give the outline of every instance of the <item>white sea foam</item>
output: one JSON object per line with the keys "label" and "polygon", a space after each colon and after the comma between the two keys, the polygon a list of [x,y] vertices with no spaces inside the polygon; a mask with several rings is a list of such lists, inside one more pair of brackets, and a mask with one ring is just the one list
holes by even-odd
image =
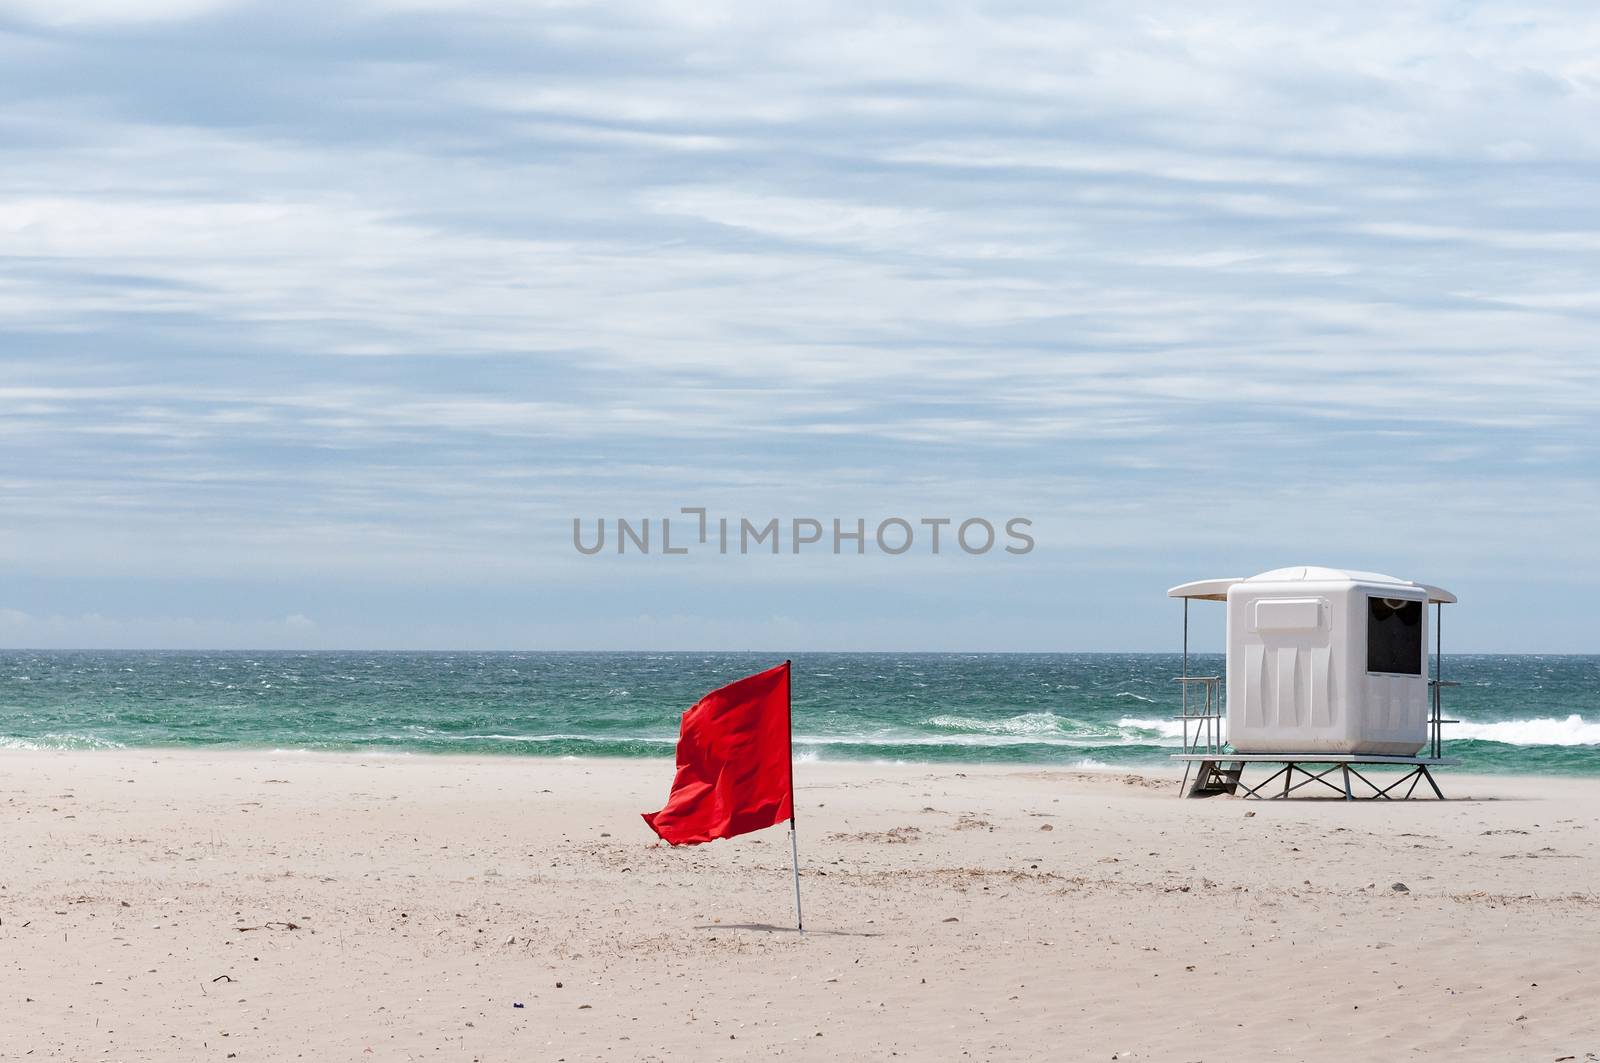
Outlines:
{"label": "white sea foam", "polygon": [[[1176,720],[1164,719],[1152,719],[1129,717],[1122,717],[1117,722],[1120,729],[1156,735],[1163,739],[1181,741],[1183,733],[1183,724]],[[1190,734],[1192,738],[1194,731],[1194,725],[1190,724]]]}
{"label": "white sea foam", "polygon": [[29,739],[0,736],[0,748],[24,750],[104,750],[125,748],[124,744],[90,735],[48,733]]}
{"label": "white sea foam", "polygon": [[[859,734],[795,735],[795,745],[810,747],[798,759],[817,760],[819,748],[833,746],[886,747],[890,746],[987,748],[1028,745],[1089,749],[1122,745],[1176,746],[1182,738],[1182,723],[1175,720],[1123,716],[1114,725],[1078,722],[1046,711],[1026,713],[994,720],[945,714],[922,721],[923,726],[946,732],[941,734],[885,729]],[[1470,721],[1446,726],[1445,739],[1478,739],[1520,746],[1567,746],[1600,745],[1600,722],[1586,722],[1576,714],[1563,719],[1546,718],[1485,723]],[[587,735],[557,733],[537,735],[479,734],[455,736],[457,740],[500,741],[527,744],[558,742],[606,743],[623,742],[665,746],[675,745],[677,736]],[[1086,758],[1081,767],[1103,766]]]}
{"label": "white sea foam", "polygon": [[1472,739],[1490,741],[1519,746],[1575,746],[1600,745],[1600,722],[1587,722],[1577,713],[1562,719],[1550,717],[1492,722],[1486,723],[1464,720],[1457,724],[1446,724],[1443,729],[1444,739]]}
{"label": "white sea foam", "polygon": [[529,743],[572,742],[605,743],[628,742],[644,744],[676,745],[677,737],[660,737],[625,735],[589,735],[558,733],[538,735],[488,734],[470,734],[456,735],[434,734],[429,736],[430,740],[441,741],[495,741]]}
{"label": "white sea foam", "polygon": [[1025,713],[1015,716],[997,719],[988,719],[951,715],[936,716],[924,721],[924,725],[946,730],[982,734],[1020,736],[1051,735],[1067,733],[1064,725],[1071,725],[1070,721],[1050,711]]}
{"label": "white sea foam", "polygon": [[[1487,722],[1464,720],[1460,724],[1446,725],[1443,733],[1446,741],[1471,739],[1496,742],[1518,746],[1577,746],[1600,745],[1600,722],[1587,722],[1580,715],[1574,714],[1561,719],[1551,717]],[[1159,735],[1166,740],[1181,740],[1183,726],[1179,721],[1124,717],[1117,720],[1120,728]],[[1192,737],[1194,727],[1191,723],[1190,732]]]}
{"label": "white sea foam", "polygon": [[819,736],[795,736],[795,744],[862,746],[871,747],[886,746],[971,747],[975,748],[1031,745],[1094,748],[1117,743],[1115,738],[1078,737],[1074,738],[1039,735],[980,735],[966,734],[938,736],[915,735],[893,736],[859,736],[841,735]]}
{"label": "white sea foam", "polygon": [[[1150,744],[1168,745],[1165,732],[1155,735],[1144,733],[1125,719],[1116,724],[1106,721],[1081,721],[1044,711],[998,718],[940,715],[921,721],[921,726],[943,734],[885,728],[869,734],[797,737],[796,741],[826,745],[992,747],[1035,745],[1074,748],[1096,748],[1121,745]],[[1175,724],[1170,736],[1176,738],[1177,732]]]}

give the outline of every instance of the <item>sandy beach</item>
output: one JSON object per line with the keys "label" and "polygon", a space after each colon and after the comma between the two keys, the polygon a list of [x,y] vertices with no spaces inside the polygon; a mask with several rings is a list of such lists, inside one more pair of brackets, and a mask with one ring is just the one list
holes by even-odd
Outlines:
{"label": "sandy beach", "polygon": [[1182,801],[1166,775],[913,765],[801,764],[798,807],[808,933],[795,934],[786,835],[777,830],[690,849],[659,846],[637,814],[660,806],[671,774],[669,763],[158,751],[0,752],[0,1058],[77,1060],[1090,1059],[1207,1060],[1594,1060],[1600,1053],[1594,1007],[1600,988],[1600,899],[1594,892],[1600,781],[1442,777],[1449,803]]}

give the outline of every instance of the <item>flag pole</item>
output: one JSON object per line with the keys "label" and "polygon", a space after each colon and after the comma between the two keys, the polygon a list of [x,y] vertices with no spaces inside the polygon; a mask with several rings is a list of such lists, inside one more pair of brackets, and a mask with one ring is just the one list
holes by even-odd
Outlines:
{"label": "flag pole", "polygon": [[791,810],[790,831],[792,862],[796,907],[797,931],[803,934],[803,919],[798,868],[798,847],[795,814],[795,803],[793,774],[794,768],[792,709],[792,661],[785,660],[788,709],[790,772],[790,790]]}

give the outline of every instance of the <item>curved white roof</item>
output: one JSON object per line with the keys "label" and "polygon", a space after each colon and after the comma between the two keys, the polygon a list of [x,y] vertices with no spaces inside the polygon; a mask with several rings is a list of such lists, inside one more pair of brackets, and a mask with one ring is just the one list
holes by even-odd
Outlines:
{"label": "curved white roof", "polygon": [[1225,601],[1228,589],[1234,584],[1243,581],[1244,577],[1232,577],[1194,581],[1171,588],[1167,593],[1170,598],[1190,598],[1206,600]]}
{"label": "curved white roof", "polygon": [[1391,585],[1423,589],[1430,603],[1456,603],[1456,596],[1443,588],[1401,579],[1379,573],[1314,566],[1293,566],[1271,570],[1248,578],[1221,578],[1193,581],[1171,588],[1167,593],[1169,597],[1225,601],[1228,589],[1238,582],[1339,582],[1344,581],[1366,584]]}
{"label": "curved white roof", "polygon": [[1416,584],[1381,573],[1313,566],[1294,566],[1267,571],[1248,578],[1250,582],[1344,581],[1412,586]]}

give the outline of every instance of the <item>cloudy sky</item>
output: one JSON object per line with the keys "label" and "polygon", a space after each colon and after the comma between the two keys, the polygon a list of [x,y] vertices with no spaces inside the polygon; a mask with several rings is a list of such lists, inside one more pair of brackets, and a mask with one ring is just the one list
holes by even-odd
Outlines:
{"label": "cloudy sky", "polygon": [[[1353,3],[1293,15],[1260,5],[991,3],[611,4],[382,0],[344,4],[207,0],[0,0],[0,646],[1169,650],[1180,635],[1168,584],[1303,563],[1375,569],[1456,589],[1446,637],[1460,650],[1600,650],[1600,23],[1589,4]],[[1029,517],[1037,547],[1025,557],[1002,554],[583,556],[572,547],[572,519],[661,518],[686,505],[737,518]]]}

